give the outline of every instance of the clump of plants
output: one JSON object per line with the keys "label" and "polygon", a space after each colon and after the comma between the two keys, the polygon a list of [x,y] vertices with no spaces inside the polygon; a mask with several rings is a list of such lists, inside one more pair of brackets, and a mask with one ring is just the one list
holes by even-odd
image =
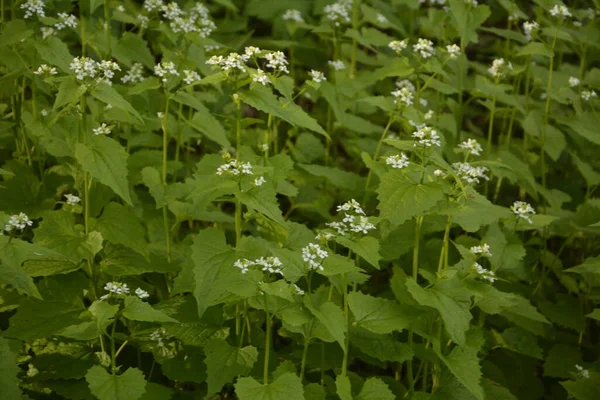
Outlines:
{"label": "clump of plants", "polygon": [[289,400],[375,400],[600,399],[600,113],[600,5],[597,0],[564,4],[558,1],[364,0],[65,1],[21,0],[0,3],[0,395],[3,399],[144,400],[193,399]]}

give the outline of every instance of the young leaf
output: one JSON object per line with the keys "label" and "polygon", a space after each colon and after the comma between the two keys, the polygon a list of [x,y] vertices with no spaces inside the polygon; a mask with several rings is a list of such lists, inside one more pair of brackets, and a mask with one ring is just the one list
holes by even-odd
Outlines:
{"label": "young leaf", "polygon": [[251,377],[240,378],[235,385],[236,394],[240,400],[304,400],[302,383],[296,375],[291,373],[284,373],[272,382],[267,385],[261,384]]}
{"label": "young leaf", "polygon": [[363,294],[359,292],[353,292],[349,294],[348,300],[349,306],[356,319],[356,325],[378,334],[383,334],[390,333],[394,331],[401,331],[409,327],[411,318],[415,316],[402,306],[396,302]]}
{"label": "young leaf", "polygon": [[177,323],[178,321],[168,316],[162,312],[153,308],[151,305],[134,296],[127,296],[125,299],[125,305],[123,311],[123,316],[128,319],[136,321],[155,322],[166,322]]}
{"label": "young leaf", "polygon": [[146,381],[142,372],[136,368],[129,368],[121,375],[111,375],[102,367],[97,365],[91,368],[86,375],[86,380],[92,393],[100,400],[139,400],[146,391]]}
{"label": "young leaf", "polygon": [[144,124],[144,120],[141,116],[130,103],[123,98],[113,87],[108,85],[104,83],[99,83],[91,93],[92,96],[103,102],[108,105],[110,105],[135,116],[142,124]]}
{"label": "young leaf", "polygon": [[22,394],[17,376],[20,370],[17,364],[17,356],[10,348],[8,340],[0,336],[0,387],[4,396],[8,399],[22,399]]}
{"label": "young leaf", "polygon": [[361,391],[355,400],[394,400],[396,397],[388,387],[381,379],[372,377],[367,379]]}
{"label": "young leaf", "polygon": [[224,384],[229,382],[233,382],[236,377],[247,375],[257,360],[258,356],[258,352],[256,348],[252,346],[247,346],[242,348],[230,346],[225,340],[219,339],[214,339],[207,343],[205,350],[206,354],[205,363],[207,367],[207,375],[208,393],[215,393],[220,391]]}
{"label": "young leaf", "polygon": [[145,238],[145,230],[136,215],[132,212],[130,208],[111,201],[105,208],[101,216],[97,221],[94,228],[100,232],[103,238],[115,244],[121,244],[143,255],[148,255],[147,244]]}

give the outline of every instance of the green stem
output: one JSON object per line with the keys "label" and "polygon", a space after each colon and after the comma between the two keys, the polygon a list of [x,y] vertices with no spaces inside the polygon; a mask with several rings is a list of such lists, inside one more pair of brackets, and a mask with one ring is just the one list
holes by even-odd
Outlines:
{"label": "green stem", "polygon": [[346,331],[345,342],[342,367],[342,371],[341,375],[346,376],[347,374],[349,346],[349,317],[348,294],[347,278],[346,274],[342,274],[343,297],[344,315],[345,319]]}
{"label": "green stem", "polygon": [[271,339],[272,331],[272,326],[271,328],[272,320],[271,315],[268,308],[268,298],[265,292],[264,298],[265,302],[266,322],[265,350],[265,355],[263,373],[263,382],[266,386],[268,384],[269,372],[269,366],[270,350],[272,338]]}
{"label": "green stem", "polygon": [[113,322],[110,341],[111,345],[111,372],[113,376],[116,375],[116,353],[115,348],[116,350],[115,341],[116,326],[118,319],[119,318],[115,318],[114,322]]}
{"label": "green stem", "polygon": [[[354,31],[358,34],[359,22],[360,10],[360,6],[361,0],[353,0],[352,19],[352,27]],[[353,79],[355,78],[356,69],[357,53],[358,44],[355,35],[352,40],[351,66],[350,67],[350,78]]]}
{"label": "green stem", "polygon": [[303,381],[304,379],[305,372],[308,353],[310,343],[310,339],[309,338],[305,338],[304,342],[304,346],[302,356],[301,366],[300,375],[300,380]]}
{"label": "green stem", "polygon": [[[416,218],[415,233],[415,239],[413,251],[412,278],[416,281],[418,277],[419,257],[419,252],[421,229],[422,223],[424,217],[421,216]],[[412,359],[407,362],[407,377],[410,391],[414,393],[415,384],[414,379]],[[412,349],[413,341],[413,330],[410,328],[408,336],[408,346]]]}
{"label": "green stem", "polygon": [[[381,150],[383,140],[384,140],[387,135],[389,130],[393,123],[395,118],[395,114],[392,114],[389,119],[387,124],[379,140],[373,157],[373,161],[377,161],[377,159]],[[371,179],[372,179],[372,169],[370,169],[366,180],[365,187],[362,204],[365,205],[368,198],[368,191]]]}
{"label": "green stem", "polygon": [[[554,63],[554,54],[557,38],[558,37],[554,36],[551,49],[552,54],[550,58],[550,61],[548,73],[548,81],[546,91],[546,100],[544,112],[544,123],[541,140],[540,147],[540,159],[541,169],[542,185],[545,190],[546,188],[546,169],[545,152],[544,148],[547,134],[547,129],[549,118],[549,112],[551,101],[551,96],[550,92],[552,88],[552,83]],[[545,201],[543,204],[543,208],[544,214],[546,211]]]}
{"label": "green stem", "polygon": [[[161,176],[162,180],[162,184],[166,187],[167,183],[167,178],[168,144],[169,140],[168,133],[168,123],[170,99],[168,93],[165,93],[166,97],[166,101],[164,114],[162,120],[163,141],[162,144],[162,172]],[[171,260],[171,243],[168,213],[167,207],[163,205],[163,223],[165,232],[167,257],[169,263]]]}
{"label": "green stem", "polygon": [[108,57],[110,58],[112,53],[111,44],[111,30],[110,23],[111,23],[109,7],[108,1],[104,1],[104,20],[105,18],[104,27],[108,50]]}

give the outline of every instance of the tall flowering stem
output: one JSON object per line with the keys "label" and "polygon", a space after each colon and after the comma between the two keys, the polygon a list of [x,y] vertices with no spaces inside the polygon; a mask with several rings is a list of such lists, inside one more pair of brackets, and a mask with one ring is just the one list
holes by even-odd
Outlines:
{"label": "tall flowering stem", "polygon": [[269,367],[270,349],[272,340],[271,335],[272,337],[272,316],[269,311],[268,304],[268,296],[265,292],[264,297],[265,304],[266,322],[265,349],[265,355],[263,371],[263,381],[264,385],[268,385],[269,373]]}
{"label": "tall flowering stem", "polygon": [[[163,135],[162,148],[162,171],[161,176],[163,185],[167,185],[167,163],[168,159],[167,155],[168,147],[168,121],[170,101],[169,93],[165,91],[166,100],[164,113],[161,119],[161,126]],[[167,258],[170,263],[171,257],[171,245],[169,224],[168,217],[168,211],[166,206],[163,206],[163,221],[166,238]]]}
{"label": "tall flowering stem", "polygon": [[[415,231],[415,238],[413,252],[412,274],[412,278],[416,281],[418,277],[419,255],[420,238],[421,234],[421,228],[423,220],[422,216],[416,218]],[[415,386],[412,359],[407,362],[407,377],[409,385],[410,392],[414,391]],[[413,330],[410,328],[408,336],[408,346],[412,348],[413,342]]]}
{"label": "tall flowering stem", "polygon": [[550,92],[552,88],[552,84],[554,63],[554,53],[556,45],[557,40],[557,36],[554,35],[551,48],[551,53],[548,72],[548,79],[546,91],[546,99],[544,111],[544,123],[541,140],[540,147],[540,159],[541,169],[542,185],[545,190],[546,188],[546,171],[545,152],[544,148],[547,135],[547,130],[549,118],[549,114],[551,102],[551,97]]}
{"label": "tall flowering stem", "polygon": [[[379,156],[383,140],[385,139],[395,119],[395,114],[392,114],[389,119],[380,138],[375,151],[373,158],[374,162]],[[372,170],[369,170],[366,181],[362,204],[366,206],[366,201],[368,198],[368,191],[369,187],[372,177]]]}

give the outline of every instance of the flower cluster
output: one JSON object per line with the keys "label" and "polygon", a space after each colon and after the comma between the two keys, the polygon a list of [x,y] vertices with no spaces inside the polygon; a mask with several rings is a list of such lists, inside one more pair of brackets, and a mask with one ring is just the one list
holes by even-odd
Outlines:
{"label": "flower cluster", "polygon": [[484,257],[492,257],[492,255],[490,251],[490,246],[486,243],[481,244],[483,245],[473,246],[469,249],[471,253],[478,256],[480,255]]}
{"label": "flower cluster", "polygon": [[450,58],[453,59],[457,59],[461,53],[461,49],[458,45],[454,44],[450,45],[448,45],[447,44],[446,49]]}
{"label": "flower cluster", "polygon": [[112,80],[115,71],[121,71],[121,69],[117,63],[112,61],[104,60],[97,64],[98,71],[100,75],[97,79],[98,83],[99,82],[105,83],[112,86]]}
{"label": "flower cluster", "polygon": [[322,249],[318,244],[310,243],[302,249],[302,257],[304,261],[309,263],[309,268],[312,270],[317,270],[324,271],[322,264],[324,259],[328,257],[328,252]]}
{"label": "flower cluster", "polygon": [[334,70],[343,70],[346,68],[344,63],[343,61],[338,59],[339,60],[329,60],[328,63]]}
{"label": "flower cluster", "polygon": [[386,158],[386,164],[391,166],[396,169],[401,169],[409,165],[409,163],[408,158],[404,152],[403,152],[398,155],[392,155]]}
{"label": "flower cluster", "polygon": [[59,21],[54,26],[57,30],[61,30],[67,27],[70,27],[74,29],[76,28],[78,23],[77,19],[74,15],[70,14],[63,13],[59,13],[58,15]]}
{"label": "flower cluster", "polygon": [[311,70],[309,74],[311,77],[312,81],[313,81],[316,83],[320,83],[327,80],[323,72],[315,70]]}
{"label": "flower cluster", "polygon": [[463,151],[468,155],[473,155],[477,156],[481,155],[482,149],[481,145],[474,139],[467,139],[467,140],[463,142],[458,145],[459,149]]}
{"label": "flower cluster", "polygon": [[391,42],[388,45],[388,47],[395,51],[396,53],[400,53],[402,51],[407,48],[407,41],[405,40],[400,41],[396,40]]}
{"label": "flower cluster", "polygon": [[45,17],[45,3],[41,0],[28,0],[24,3],[19,8],[25,10],[24,18],[27,19],[35,15],[38,15],[38,17]]}
{"label": "flower cluster", "polygon": [[134,63],[131,67],[121,79],[122,84],[123,83],[133,83],[142,82],[145,78],[143,75],[143,65],[140,63]]}
{"label": "flower cluster", "polygon": [[145,0],[144,3],[143,7],[149,12],[160,9],[163,5],[163,1],[161,0]]}
{"label": "flower cluster", "polygon": [[219,175],[227,174],[235,176],[246,175],[253,175],[253,169],[252,165],[248,162],[241,162],[237,160],[232,160],[224,164],[217,168],[216,174]]}
{"label": "flower cluster", "polygon": [[289,73],[287,68],[288,62],[286,58],[284,53],[280,51],[275,51],[277,52],[268,53],[263,57],[268,61],[266,66],[280,72]]}
{"label": "flower cluster", "polygon": [[282,275],[282,271],[281,268],[283,265],[278,257],[261,257],[261,258],[251,261],[247,259],[239,259],[234,262],[234,266],[240,269],[242,274],[246,274],[249,270],[250,267],[256,266],[260,266],[262,271]]}
{"label": "flower cluster", "polygon": [[481,179],[489,180],[489,178],[486,174],[489,168],[473,166],[469,163],[465,162],[457,162],[452,164],[452,166],[461,179],[469,183],[479,183]]}
{"label": "flower cluster", "polygon": [[581,366],[579,365],[575,365],[576,370],[577,368],[578,374],[577,372],[578,377],[585,379],[589,379],[590,377],[590,375],[589,370],[585,369]]}
{"label": "flower cluster", "polygon": [[536,32],[540,27],[538,23],[534,21],[527,21],[522,24],[523,28],[524,34],[527,40],[530,41],[532,40],[532,34]]}
{"label": "flower cluster", "polygon": [[165,342],[170,339],[170,337],[165,329],[165,328],[162,327],[152,332],[149,337],[150,340],[153,341],[157,342],[157,347],[162,348],[166,347]]}
{"label": "flower cluster", "polygon": [[210,18],[209,11],[203,3],[198,3],[188,11],[183,11],[175,1],[163,6],[162,1],[146,1],[144,5],[145,9],[151,11],[158,8],[162,13],[162,16],[169,21],[169,26],[174,33],[186,33],[195,32],[204,38],[208,37],[216,28],[215,24]]}
{"label": "flower cluster", "polygon": [[441,145],[440,137],[437,132],[431,127],[425,125],[416,126],[418,130],[412,133],[412,137],[416,139],[416,141],[414,144],[415,147],[420,145],[426,147],[436,146],[440,147]]}
{"label": "flower cluster", "polygon": [[23,230],[28,226],[32,226],[33,223],[25,213],[21,212],[21,213],[10,216],[8,223],[5,225],[4,229],[6,232],[10,232],[14,230]]}
{"label": "flower cluster", "polygon": [[294,289],[296,292],[296,294],[301,295],[301,296],[305,294],[305,293],[300,287],[295,284],[292,284],[294,288]]}
{"label": "flower cluster", "polygon": [[516,215],[518,221],[519,219],[523,219],[527,221],[532,224],[531,215],[536,214],[536,212],[532,206],[528,203],[521,201],[515,201],[510,208],[512,212]]}
{"label": "flower cluster", "polygon": [[264,176],[260,176],[254,180],[254,185],[258,187],[258,186],[262,186],[265,182],[266,184],[266,178],[265,180]]}
{"label": "flower cluster", "polygon": [[343,24],[348,24],[351,22],[350,15],[352,4],[352,0],[338,0],[336,3],[325,6],[323,10],[325,14],[327,19],[332,22],[334,26],[338,27]]}
{"label": "flower cluster", "polygon": [[112,84],[112,79],[114,76],[115,71],[119,71],[121,70],[119,66],[116,62],[105,60],[99,62],[87,57],[75,57],[70,64],[70,68],[78,80],[83,80],[86,78],[95,78],[96,81],[100,83]]}
{"label": "flower cluster", "polygon": [[166,62],[162,62],[158,64],[154,68],[154,74],[161,78],[163,82],[167,82],[170,76],[174,77],[175,76],[180,76],[180,74],[177,70],[175,64],[171,60]]}
{"label": "flower cluster", "polygon": [[418,53],[419,53],[422,58],[426,59],[433,56],[435,54],[435,50],[433,46],[433,42],[427,39],[422,38],[418,38],[417,44],[413,45],[413,50]]}
{"label": "flower cluster", "polygon": [[282,18],[287,21],[294,21],[298,23],[304,23],[304,20],[300,11],[293,9],[289,9],[284,13]]}
{"label": "flower cluster", "polygon": [[46,64],[41,64],[36,71],[32,72],[36,75],[56,75],[57,71],[55,67],[51,67]]}
{"label": "flower cluster", "polygon": [[406,87],[402,88],[391,92],[391,95],[395,98],[393,103],[397,105],[408,106],[413,105],[414,91]]}
{"label": "flower cluster", "polygon": [[556,5],[549,11],[552,16],[557,17],[561,19],[569,17],[573,17],[569,10],[565,5]]}
{"label": "flower cluster", "polygon": [[570,78],[569,76],[568,82],[570,87],[576,87],[580,84],[580,80],[577,78],[573,76],[571,76]]}
{"label": "flower cluster", "polygon": [[492,67],[488,68],[488,72],[495,78],[501,78],[508,74],[513,68],[510,62],[507,63],[503,58],[493,60]]}
{"label": "flower cluster", "polygon": [[593,90],[585,90],[581,92],[581,97],[583,101],[589,101],[592,99],[597,97],[597,93]]}
{"label": "flower cluster", "polygon": [[54,35],[56,31],[53,28],[49,27],[42,27],[41,26],[40,31],[42,35],[42,39],[44,40],[50,36]]}
{"label": "flower cluster", "polygon": [[[130,295],[130,289],[126,283],[118,282],[109,282],[104,285],[104,290],[110,292],[100,297],[100,300],[104,300],[108,298],[113,294],[118,296],[121,295]],[[137,297],[143,300],[149,297],[149,293],[138,287],[134,292]]]}
{"label": "flower cluster", "polygon": [[361,233],[366,234],[371,230],[375,229],[375,227],[369,220],[361,206],[356,200],[353,199],[337,207],[337,212],[344,212],[344,217],[341,222],[330,222],[325,225],[335,230],[338,235],[344,235],[348,232]]}
{"label": "flower cluster", "polygon": [[92,130],[94,135],[108,135],[111,133],[111,129],[106,123],[102,123],[100,127],[95,128]]}
{"label": "flower cluster", "polygon": [[212,56],[206,63],[206,64],[218,67],[223,71],[238,70],[242,72],[246,71],[245,63],[250,57],[233,52],[226,57],[220,56]]}
{"label": "flower cluster", "polygon": [[187,85],[190,85],[196,82],[201,80],[201,78],[199,74],[195,71],[189,70],[183,70],[183,72],[185,76],[183,80]]}
{"label": "flower cluster", "polygon": [[81,201],[80,197],[70,194],[65,194],[65,197],[67,201],[66,203],[71,206],[74,206],[80,203]]}
{"label": "flower cluster", "polygon": [[136,18],[139,24],[142,29],[147,29],[150,20],[149,17],[146,16],[142,14],[138,14]]}
{"label": "flower cluster", "polygon": [[477,274],[480,278],[487,281],[491,283],[494,283],[497,279],[496,274],[492,271],[484,268],[477,262],[473,264],[473,268]]}

